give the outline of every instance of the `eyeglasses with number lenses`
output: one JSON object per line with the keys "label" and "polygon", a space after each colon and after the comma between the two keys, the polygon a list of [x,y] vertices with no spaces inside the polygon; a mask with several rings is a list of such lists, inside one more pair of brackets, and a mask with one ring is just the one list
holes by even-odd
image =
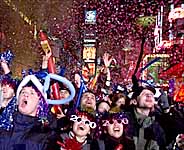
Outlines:
{"label": "eyeglasses with number lenses", "polygon": [[129,121],[128,120],[127,118],[123,118],[123,119],[112,119],[108,121],[110,123],[108,124],[112,124],[116,121],[115,120],[118,122],[116,123],[122,124],[120,123],[127,125]]}
{"label": "eyeglasses with number lenses", "polygon": [[85,124],[90,126],[90,128],[94,128],[92,129],[96,128],[96,123],[95,122],[91,122],[90,120],[79,117],[75,115],[72,115],[70,119],[71,121],[78,122],[83,122]]}

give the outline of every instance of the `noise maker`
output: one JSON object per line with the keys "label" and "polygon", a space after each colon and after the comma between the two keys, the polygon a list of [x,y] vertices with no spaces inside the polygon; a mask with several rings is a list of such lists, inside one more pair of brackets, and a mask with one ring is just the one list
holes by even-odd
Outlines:
{"label": "noise maker", "polygon": [[[45,53],[52,52],[51,48],[48,41],[47,35],[42,31],[40,31],[40,37],[42,49],[43,49]],[[54,62],[54,60],[53,56],[51,56],[48,61],[48,72],[51,73],[56,73],[56,68]],[[56,81],[52,86],[52,90],[53,98],[56,99],[60,99],[59,92],[59,85]]]}
{"label": "noise maker", "polygon": [[47,35],[44,33],[43,33],[42,29],[39,34],[40,36],[41,44],[42,48],[46,54],[47,53],[52,50],[51,49],[51,48],[48,41]]}

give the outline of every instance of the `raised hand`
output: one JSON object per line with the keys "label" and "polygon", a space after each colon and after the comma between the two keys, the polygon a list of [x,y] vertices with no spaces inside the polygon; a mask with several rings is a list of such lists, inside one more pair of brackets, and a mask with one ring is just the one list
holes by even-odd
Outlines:
{"label": "raised hand", "polygon": [[107,69],[110,65],[113,59],[113,57],[108,53],[104,53],[103,58],[104,64]]}
{"label": "raised hand", "polygon": [[0,61],[1,63],[1,67],[3,68],[4,74],[8,74],[10,71],[10,69],[6,60],[2,60]]}

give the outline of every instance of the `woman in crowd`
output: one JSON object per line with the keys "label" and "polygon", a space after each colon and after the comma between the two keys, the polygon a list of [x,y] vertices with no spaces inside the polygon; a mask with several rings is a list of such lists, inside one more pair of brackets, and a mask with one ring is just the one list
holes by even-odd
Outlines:
{"label": "woman in crowd", "polygon": [[119,113],[113,113],[108,115],[103,121],[104,130],[102,135],[99,141],[98,141],[100,146],[100,150],[134,150],[135,148],[134,142],[130,138],[126,136],[126,130],[128,129],[127,127],[129,123],[128,119],[125,113],[121,112]]}
{"label": "woman in crowd", "polygon": [[118,92],[119,93],[114,92],[112,95],[111,99],[112,101],[112,105],[110,111],[111,112],[119,112],[124,110],[122,109],[125,109],[127,105],[127,98],[125,94]]}

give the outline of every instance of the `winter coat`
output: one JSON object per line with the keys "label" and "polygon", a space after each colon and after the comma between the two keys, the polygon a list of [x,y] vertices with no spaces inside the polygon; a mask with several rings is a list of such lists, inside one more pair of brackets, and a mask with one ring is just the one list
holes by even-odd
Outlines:
{"label": "winter coat", "polygon": [[98,145],[99,143],[100,150],[114,150],[118,149],[118,147],[122,146],[123,150],[135,150],[135,146],[133,140],[130,139],[126,137],[122,137],[118,139],[112,137],[108,135],[104,135],[102,139],[102,136],[99,141],[98,139]]}
{"label": "winter coat", "polygon": [[53,134],[52,130],[44,128],[42,124],[37,117],[27,116],[22,114],[18,112],[15,112],[13,116],[13,127],[12,129],[8,131],[3,129],[0,130],[0,150],[45,150],[47,146],[49,143],[48,138]]}
{"label": "winter coat", "polygon": [[158,122],[155,121],[155,117],[153,116],[144,116],[140,114],[137,113],[135,109],[132,109],[130,113],[128,113],[129,119],[129,127],[127,135],[132,138],[134,139],[134,143],[136,147],[136,150],[164,150],[166,145],[166,142],[164,130],[161,127]]}
{"label": "winter coat", "polygon": [[176,136],[177,138],[178,134],[180,134],[184,133],[184,113],[180,110],[176,108],[178,107],[171,107],[169,112],[167,113],[162,113],[158,114],[157,112],[156,117],[157,121],[158,121],[164,130],[166,135],[166,141],[167,149],[172,150],[174,146],[175,140],[176,142]]}
{"label": "winter coat", "polygon": [[[60,134],[60,139],[61,137],[60,142],[63,143],[65,146],[66,142],[65,144],[66,141],[71,141],[72,144],[74,144],[69,146],[71,150],[79,150],[77,149],[84,150],[99,150],[99,146],[97,140],[92,140],[91,138],[87,138],[84,142],[79,144],[81,146],[77,146],[79,142],[76,142],[75,137],[73,133],[73,132],[70,131],[69,133],[64,133]],[[80,147],[82,148],[79,148]]]}

